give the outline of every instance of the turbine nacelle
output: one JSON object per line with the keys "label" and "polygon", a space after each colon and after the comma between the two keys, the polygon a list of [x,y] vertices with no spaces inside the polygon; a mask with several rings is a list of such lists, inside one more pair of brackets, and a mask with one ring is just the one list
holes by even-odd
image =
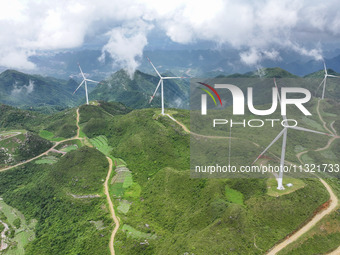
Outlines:
{"label": "turbine nacelle", "polygon": [[324,99],[325,89],[326,85],[327,77],[340,78],[340,76],[337,76],[328,74],[328,73],[325,62],[323,62],[324,66],[324,78],[320,84],[317,89],[318,90],[323,83],[322,99]]}
{"label": "turbine nacelle", "polygon": [[99,84],[100,82],[89,79],[86,78],[81,68],[79,62],[78,65],[82,76],[83,78],[83,80],[77,88],[73,93],[74,95],[76,91],[84,84],[85,84],[84,88],[85,86],[86,99],[86,103],[88,106],[89,102],[88,97],[87,82],[88,80],[88,82],[97,83]]}
{"label": "turbine nacelle", "polygon": [[[282,130],[267,147],[254,161],[252,164],[254,164],[258,159],[262,157],[267,150],[282,136],[283,136],[282,146],[280,164],[280,170],[278,178],[277,176],[278,185],[277,189],[279,190],[283,190],[285,189],[282,182],[283,176],[283,172],[285,157],[286,146],[287,138],[287,133],[288,129],[292,129],[301,131],[314,133],[324,135],[332,136],[332,134],[330,134],[322,132],[296,126],[287,126],[282,129]],[[281,103],[280,95],[278,94],[277,93],[278,99]],[[277,89],[277,85],[275,79],[274,78],[274,82]],[[285,114],[283,117],[284,120],[287,120]]]}
{"label": "turbine nacelle", "polygon": [[163,80],[176,79],[181,79],[186,77],[163,77],[158,71],[149,58],[147,57],[148,60],[159,77],[160,79],[156,88],[154,92],[149,101],[149,105],[150,104],[154,97],[159,87],[161,87],[161,97],[162,115],[164,115],[164,101],[163,84]]}

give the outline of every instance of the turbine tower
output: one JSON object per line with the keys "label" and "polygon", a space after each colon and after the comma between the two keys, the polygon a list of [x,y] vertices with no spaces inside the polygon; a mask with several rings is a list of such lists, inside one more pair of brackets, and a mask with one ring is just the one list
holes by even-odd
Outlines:
{"label": "turbine tower", "polygon": [[161,97],[162,115],[164,115],[164,101],[163,84],[163,80],[172,79],[179,79],[188,78],[186,77],[165,77],[161,76],[161,75],[152,63],[150,59],[148,58],[149,61],[152,66],[157,74],[160,78],[160,79],[156,88],[154,92],[149,101],[149,105],[151,103],[160,85],[161,87]]}
{"label": "turbine tower", "polygon": [[87,81],[95,83],[100,83],[100,82],[89,79],[86,78],[81,68],[79,62],[78,65],[82,76],[83,78],[83,80],[78,87],[73,93],[74,94],[84,83],[85,85],[86,100],[86,104],[89,105],[88,94],[87,85]]}
{"label": "turbine tower", "polygon": [[324,78],[318,87],[318,90],[323,83],[323,86],[322,99],[324,99],[325,89],[326,85],[327,77],[331,77],[340,78],[340,76],[336,76],[334,75],[328,74],[325,62],[323,62],[324,66]]}
{"label": "turbine tower", "polygon": [[[252,164],[253,164],[272,146],[282,135],[283,137],[282,146],[280,164],[280,169],[279,174],[277,177],[278,186],[277,189],[279,190],[283,190],[285,189],[283,185],[283,174],[285,157],[287,138],[287,133],[288,129],[292,129],[297,130],[319,134],[325,135],[332,136],[332,135],[322,132],[312,130],[296,126],[287,126],[274,138],[274,139],[268,146],[255,160]],[[285,123],[285,125],[287,125],[287,119],[285,115],[282,115],[283,119]],[[278,89],[275,78],[274,77],[274,81],[277,91]],[[281,102],[279,93],[278,92],[278,98],[281,106]]]}

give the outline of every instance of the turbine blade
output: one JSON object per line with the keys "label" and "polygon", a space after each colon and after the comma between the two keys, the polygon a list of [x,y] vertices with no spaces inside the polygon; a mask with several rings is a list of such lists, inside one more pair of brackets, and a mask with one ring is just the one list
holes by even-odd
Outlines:
{"label": "turbine blade", "polygon": [[182,79],[182,77],[163,77],[163,79]]}
{"label": "turbine blade", "polygon": [[162,77],[151,61],[148,57],[147,58],[154,69],[160,78],[162,78]]}
{"label": "turbine blade", "polygon": [[151,103],[159,87],[161,83],[162,79],[160,79],[158,84],[154,92],[149,101],[149,105]]}
{"label": "turbine blade", "polygon": [[324,69],[326,76],[328,74],[327,71],[326,65],[324,61],[323,63],[324,65]]}
{"label": "turbine blade", "polygon": [[329,77],[340,78],[340,76],[330,75],[328,74],[327,76]]}
{"label": "turbine blade", "polygon": [[[280,105],[281,107],[281,100],[278,87],[276,81],[275,76],[274,78],[274,83],[277,90],[277,93]],[[286,115],[282,115],[284,121],[285,120],[287,119],[286,116]]]}
{"label": "turbine blade", "polygon": [[85,79],[88,81],[96,83],[100,83],[100,82],[89,79]]}
{"label": "turbine blade", "polygon": [[79,68],[81,73],[83,77],[83,79],[86,79],[82,70],[79,63],[78,64]]}
{"label": "turbine blade", "polygon": [[318,90],[322,84],[323,84],[325,79],[327,78],[325,76],[324,78],[320,84],[317,89]]}
{"label": "turbine blade", "polygon": [[323,135],[332,136],[334,135],[322,132],[309,129],[296,126],[294,127],[287,127],[290,128],[297,130],[308,132],[320,134]]}
{"label": "turbine blade", "polygon": [[278,139],[282,136],[286,129],[285,127],[274,139],[268,146],[255,160],[252,164],[252,165],[266,152]]}
{"label": "turbine blade", "polygon": [[73,93],[74,94],[82,85],[85,81],[84,79]]}

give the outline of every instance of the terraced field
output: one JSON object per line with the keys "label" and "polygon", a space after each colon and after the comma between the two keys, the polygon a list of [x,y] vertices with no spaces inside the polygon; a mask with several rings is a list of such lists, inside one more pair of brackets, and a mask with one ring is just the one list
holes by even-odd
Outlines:
{"label": "terraced field", "polygon": [[109,146],[108,143],[107,139],[104,135],[100,136],[90,139],[91,144],[97,149],[104,154],[104,155],[109,156],[111,151],[112,151],[112,147]]}

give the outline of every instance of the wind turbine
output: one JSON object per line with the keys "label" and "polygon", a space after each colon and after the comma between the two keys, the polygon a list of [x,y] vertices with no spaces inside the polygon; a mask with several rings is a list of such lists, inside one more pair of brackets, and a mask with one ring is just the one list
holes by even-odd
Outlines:
{"label": "wind turbine", "polygon": [[86,98],[86,102],[87,106],[89,104],[88,95],[87,85],[87,81],[95,83],[100,83],[100,82],[89,79],[86,78],[81,68],[79,62],[78,65],[83,78],[83,80],[78,87],[73,93],[74,94],[85,82],[85,88]]}
{"label": "wind turbine", "polygon": [[324,78],[318,87],[318,90],[323,83],[323,86],[322,99],[324,99],[325,89],[326,85],[327,77],[331,77],[340,78],[340,76],[336,76],[334,75],[328,74],[325,62],[323,62],[324,66]]}
{"label": "wind turbine", "polygon": [[163,84],[163,80],[172,79],[182,79],[187,77],[165,77],[161,76],[161,75],[152,63],[150,59],[147,57],[150,63],[159,77],[160,77],[160,79],[156,88],[154,92],[149,101],[149,105],[151,103],[160,85],[161,85],[161,99],[162,111],[162,115],[164,115],[164,101]]}
{"label": "wind turbine", "polygon": [[[283,190],[285,189],[283,185],[283,175],[285,156],[287,137],[287,133],[288,129],[292,129],[297,130],[319,134],[331,136],[331,135],[326,133],[312,130],[296,126],[287,126],[274,138],[274,139],[268,146],[255,160],[252,164],[253,164],[272,146],[282,135],[283,137],[282,146],[280,164],[280,169],[279,174],[277,178],[278,185],[277,189],[279,190]],[[287,125],[287,119],[285,115],[283,115],[283,121],[284,119],[286,125]],[[275,78],[274,77],[274,81],[277,91],[279,90],[278,89]],[[281,102],[279,93],[278,93],[278,98],[281,106]]]}

